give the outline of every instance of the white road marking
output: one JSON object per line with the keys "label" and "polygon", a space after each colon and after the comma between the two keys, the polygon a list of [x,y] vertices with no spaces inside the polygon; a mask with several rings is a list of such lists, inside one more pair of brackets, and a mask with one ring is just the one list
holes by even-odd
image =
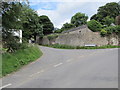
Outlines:
{"label": "white road marking", "polygon": [[57,67],[63,64],[64,63],[61,63],[54,65],[54,67]]}
{"label": "white road marking", "polygon": [[70,59],[65,62],[68,62],[73,61]]}
{"label": "white road marking", "polygon": [[85,55],[81,55],[78,57],[85,57]]}
{"label": "white road marking", "polygon": [[0,90],[3,88],[13,85],[11,83],[6,85],[5,85],[1,87],[0,86]]}
{"label": "white road marking", "polygon": [[35,73],[29,76],[32,77],[43,72],[44,72],[44,70],[40,70],[42,71]]}
{"label": "white road marking", "polygon": [[39,72],[35,73],[37,74],[41,73]]}
{"label": "white road marking", "polygon": [[33,62],[29,64],[34,64],[36,62]]}
{"label": "white road marking", "polygon": [[41,72],[44,72],[44,70],[41,70]]}

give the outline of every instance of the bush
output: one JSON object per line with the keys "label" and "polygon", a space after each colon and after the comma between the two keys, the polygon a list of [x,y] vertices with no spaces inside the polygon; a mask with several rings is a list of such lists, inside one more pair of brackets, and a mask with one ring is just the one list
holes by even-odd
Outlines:
{"label": "bush", "polygon": [[63,29],[67,30],[75,27],[74,24],[70,23],[67,23],[63,24],[63,25],[61,29]]}
{"label": "bush", "polygon": [[99,22],[95,20],[92,20],[88,22],[87,23],[88,28],[94,32],[96,32],[101,31],[101,30],[103,26],[103,25],[99,23]]}
{"label": "bush", "polygon": [[107,34],[112,34],[113,33],[117,34],[120,33],[120,25],[116,25],[118,26],[112,26],[104,28],[104,30],[108,31],[107,32]]}
{"label": "bush", "polygon": [[61,33],[65,30],[63,29],[59,29],[55,31],[53,32],[55,33]]}
{"label": "bush", "polygon": [[100,36],[104,36],[103,37],[107,35],[107,31],[103,29],[102,29],[100,33],[102,35]]}
{"label": "bush", "polygon": [[28,47],[27,43],[16,43],[15,41],[11,41],[11,42],[6,43],[6,45],[5,45],[7,49],[7,52],[14,52],[20,49],[24,49]]}
{"label": "bush", "polygon": [[109,16],[105,17],[103,20],[103,24],[107,26],[109,26],[113,23],[115,23],[115,19]]}
{"label": "bush", "polygon": [[55,31],[54,33],[62,33],[63,31],[67,31],[73,28],[76,28],[73,26],[72,28],[72,26],[68,28],[63,27],[60,29]]}

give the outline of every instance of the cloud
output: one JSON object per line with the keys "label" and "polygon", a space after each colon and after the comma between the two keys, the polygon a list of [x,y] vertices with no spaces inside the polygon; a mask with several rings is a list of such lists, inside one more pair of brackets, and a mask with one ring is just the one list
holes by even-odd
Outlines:
{"label": "cloud", "polygon": [[[59,0],[48,0],[49,1],[49,2],[56,1],[57,3],[58,4],[54,4],[50,6],[51,5],[45,6],[44,6],[46,8],[44,8],[41,8],[39,3],[39,7],[38,5],[39,9],[37,9],[38,14],[41,15],[46,15],[50,18],[53,23],[55,27],[61,28],[64,23],[69,22],[70,22],[71,17],[75,14],[75,13],[80,12],[84,13],[90,17],[94,14],[97,13],[97,9],[101,6],[105,5],[108,1],[109,2],[113,1],[111,2],[116,1],[118,0],[104,0],[104,2],[99,2],[102,0],[93,0],[94,2],[89,1],[91,0],[84,0],[84,3],[83,0],[69,0],[69,3],[68,0],[63,0],[59,2]],[[45,0],[41,0],[41,2],[43,1],[45,3],[51,4],[47,2],[47,0]],[[44,9],[47,8],[49,8],[52,6],[54,9]]]}
{"label": "cloud", "polygon": [[38,14],[41,15],[45,15],[49,16],[50,20],[51,19],[55,26],[56,27],[60,28],[65,21],[70,21],[71,17],[77,12],[78,12],[79,5],[80,6],[84,3],[74,3],[74,4],[70,2],[66,3],[68,2],[63,2],[65,3],[62,2],[60,3],[59,3],[56,9],[57,10],[44,10],[40,8],[41,9],[37,10]]}

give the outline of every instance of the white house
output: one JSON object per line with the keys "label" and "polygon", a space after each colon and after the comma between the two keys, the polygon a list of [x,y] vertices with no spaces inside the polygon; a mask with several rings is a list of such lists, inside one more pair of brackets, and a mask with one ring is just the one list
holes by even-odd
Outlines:
{"label": "white house", "polygon": [[20,38],[19,42],[22,43],[22,30],[17,30],[19,31],[13,31],[14,36],[18,36]]}

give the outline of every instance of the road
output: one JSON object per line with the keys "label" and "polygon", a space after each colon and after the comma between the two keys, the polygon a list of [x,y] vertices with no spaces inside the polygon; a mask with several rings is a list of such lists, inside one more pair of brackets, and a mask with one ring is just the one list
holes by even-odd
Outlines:
{"label": "road", "polygon": [[11,74],[3,78],[2,79],[2,87],[0,88],[118,88],[118,49],[98,49],[94,50],[80,49],[76,50],[76,49],[67,50],[69,49],[57,49],[46,47],[40,46],[41,51],[42,49],[43,55],[40,59],[36,60],[38,61],[33,62],[28,65],[25,66],[18,71]]}

